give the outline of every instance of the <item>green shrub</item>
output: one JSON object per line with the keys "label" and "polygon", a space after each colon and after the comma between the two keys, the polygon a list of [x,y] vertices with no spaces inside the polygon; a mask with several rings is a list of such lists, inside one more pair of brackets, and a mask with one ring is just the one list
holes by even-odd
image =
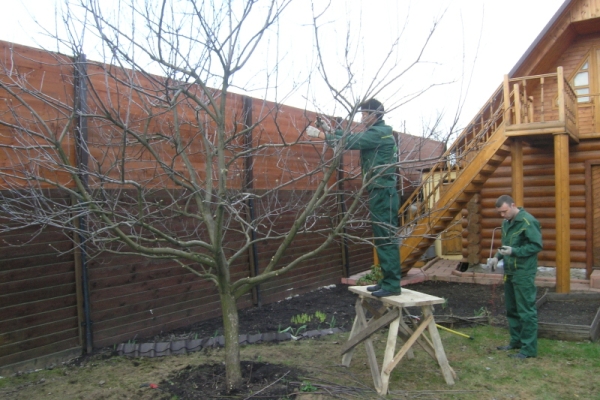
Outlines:
{"label": "green shrub", "polygon": [[357,285],[363,285],[377,284],[382,278],[383,280],[383,274],[381,268],[379,264],[374,264],[376,265],[371,266],[371,269],[369,273],[362,277],[357,281]]}

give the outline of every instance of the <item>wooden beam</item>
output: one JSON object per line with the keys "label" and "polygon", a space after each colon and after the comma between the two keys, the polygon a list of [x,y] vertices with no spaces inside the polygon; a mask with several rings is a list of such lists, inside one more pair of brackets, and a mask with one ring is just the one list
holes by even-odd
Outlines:
{"label": "wooden beam", "polygon": [[566,123],[565,110],[566,105],[565,102],[565,95],[564,78],[562,65],[557,68],[557,76],[558,98],[558,120],[561,122]]}
{"label": "wooden beam", "polygon": [[504,78],[503,87],[504,109],[504,121],[505,127],[509,127],[512,124],[510,112],[510,88],[508,75],[505,75]]}
{"label": "wooden beam", "polygon": [[521,99],[519,86],[518,84],[514,84],[513,94],[514,98],[515,110],[514,115],[515,113],[515,124],[518,125],[522,123],[521,116]]}
{"label": "wooden beam", "polygon": [[440,367],[445,380],[448,385],[454,385],[454,379],[456,375],[454,371],[450,366],[445,353],[442,342],[440,337],[434,320],[433,319],[433,307],[429,306],[421,306],[422,314],[427,320],[431,319],[428,324],[428,329],[434,348],[438,363]]}
{"label": "wooden beam", "polygon": [[554,136],[555,178],[556,225],[556,293],[570,293],[570,288],[570,199],[569,160],[569,136],[565,134]]}
{"label": "wooden beam", "polygon": [[[386,365],[390,364],[394,358],[394,353],[399,330],[399,322],[402,318],[402,315],[400,311],[398,318],[394,319],[390,325],[388,332],[388,339],[386,345],[386,349],[384,353],[384,358],[382,364],[382,369],[384,369]],[[381,373],[381,388],[378,394],[385,394],[388,392],[390,372],[385,371]],[[412,337],[409,337],[406,341],[405,347],[411,342],[405,354],[414,355],[411,348],[414,341]]]}
{"label": "wooden beam", "polygon": [[560,133],[566,132],[565,123],[560,121],[547,121],[545,122],[539,122],[525,123],[518,125],[512,125],[506,128],[507,134],[512,133],[515,131],[523,131],[525,132],[530,131],[544,133],[551,133],[562,132]]}
{"label": "wooden beam", "polygon": [[[344,354],[351,350],[356,346],[361,343],[383,327],[386,326],[399,317],[399,309],[393,308],[385,315],[377,319],[372,319],[363,330],[358,333],[349,340],[341,349],[341,353]],[[396,331],[397,333],[397,326]]]}
{"label": "wooden beam", "polygon": [[[424,318],[424,319],[408,341],[407,341],[396,355],[388,364],[384,364],[383,368],[383,374],[390,376],[391,372],[404,356],[408,351],[412,345],[416,342],[417,338],[430,326],[430,322],[435,324],[433,316],[431,315]],[[392,351],[395,349],[391,349]]]}
{"label": "wooden beam", "polygon": [[512,196],[517,206],[524,206],[523,172],[523,144],[521,139],[516,138],[512,140],[511,147],[511,157],[512,191]]}
{"label": "wooden beam", "polygon": [[557,128],[541,129],[529,129],[524,127],[528,124],[523,124],[518,127],[523,129],[514,129],[506,133],[506,137],[514,137],[531,136],[546,135],[559,134],[566,133],[566,127]]}

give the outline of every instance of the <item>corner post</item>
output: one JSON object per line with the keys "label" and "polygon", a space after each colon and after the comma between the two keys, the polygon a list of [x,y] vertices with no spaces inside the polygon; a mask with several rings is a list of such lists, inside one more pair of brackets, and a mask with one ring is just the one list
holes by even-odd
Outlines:
{"label": "corner post", "polygon": [[567,133],[554,135],[555,178],[556,225],[556,293],[570,293],[570,188],[569,171],[569,137]]}
{"label": "corner post", "polygon": [[511,157],[512,191],[512,196],[515,202],[519,206],[524,206],[523,163],[523,144],[521,138],[513,138],[511,145]]}

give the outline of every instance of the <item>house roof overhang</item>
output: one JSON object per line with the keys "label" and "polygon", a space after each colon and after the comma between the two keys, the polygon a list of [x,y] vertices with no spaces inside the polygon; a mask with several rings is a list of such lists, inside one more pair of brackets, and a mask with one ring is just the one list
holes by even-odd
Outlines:
{"label": "house roof overhang", "polygon": [[573,12],[577,7],[581,7],[582,0],[566,0],[529,47],[509,73],[509,77],[515,77],[545,73],[554,63],[578,36],[583,35],[600,32],[600,16],[581,17],[581,13]]}

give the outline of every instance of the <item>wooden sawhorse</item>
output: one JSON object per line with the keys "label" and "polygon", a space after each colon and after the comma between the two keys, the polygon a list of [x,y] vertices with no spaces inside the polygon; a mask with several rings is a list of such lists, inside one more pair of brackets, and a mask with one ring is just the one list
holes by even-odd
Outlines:
{"label": "wooden sawhorse", "polygon": [[[414,357],[411,347],[417,342],[428,354],[436,360],[440,367],[447,384],[453,385],[456,375],[449,364],[433,316],[433,305],[444,303],[444,299],[403,288],[401,295],[378,298],[371,295],[364,286],[353,286],[348,289],[359,295],[356,304],[356,315],[348,341],[342,349],[342,365],[349,367],[353,352],[357,345],[364,342],[366,347],[367,357],[376,390],[381,395],[387,395],[390,375],[392,371],[406,354],[410,358]],[[386,348],[382,365],[380,374],[373,345],[371,338],[372,334],[389,325],[389,329]],[[403,313],[404,307],[421,306],[423,317],[419,325],[413,330],[403,321]],[[385,307],[377,310],[368,303],[367,299],[379,300]],[[404,339],[405,343],[396,355],[394,356],[398,334]],[[366,308],[374,317],[367,321],[365,314]],[[425,330],[429,331],[430,339],[424,334]]]}

